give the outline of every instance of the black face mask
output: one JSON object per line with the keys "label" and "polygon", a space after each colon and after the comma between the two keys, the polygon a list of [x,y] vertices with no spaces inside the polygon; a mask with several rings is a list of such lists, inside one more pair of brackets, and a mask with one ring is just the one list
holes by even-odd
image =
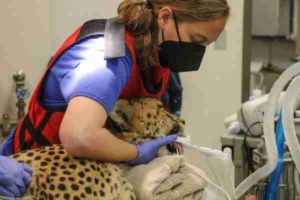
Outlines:
{"label": "black face mask", "polygon": [[173,13],[176,29],[179,41],[165,41],[163,31],[162,32],[163,43],[160,46],[159,58],[160,64],[164,67],[168,67],[171,71],[176,72],[186,72],[195,71],[199,70],[206,48],[204,45],[196,44],[198,43],[186,42],[182,42],[181,39],[178,28],[178,26],[175,14]]}

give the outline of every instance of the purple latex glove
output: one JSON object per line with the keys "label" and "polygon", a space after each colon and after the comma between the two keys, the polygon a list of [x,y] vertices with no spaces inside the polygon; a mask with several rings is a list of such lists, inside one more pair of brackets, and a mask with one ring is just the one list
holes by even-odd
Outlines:
{"label": "purple latex glove", "polygon": [[173,142],[177,140],[178,136],[179,135],[172,135],[165,137],[151,140],[144,143],[138,144],[136,146],[138,150],[138,154],[137,158],[133,160],[128,162],[128,164],[133,165],[147,164],[149,162],[154,159],[157,155],[159,149],[164,146]]}
{"label": "purple latex glove", "polygon": [[30,183],[32,172],[31,168],[30,168],[7,157],[1,156],[0,157],[0,195],[13,198],[18,197],[25,193],[26,189],[26,186]]}

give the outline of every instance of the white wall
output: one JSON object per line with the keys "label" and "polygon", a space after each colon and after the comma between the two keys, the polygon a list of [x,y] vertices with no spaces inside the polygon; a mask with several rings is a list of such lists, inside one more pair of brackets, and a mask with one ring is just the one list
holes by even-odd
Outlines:
{"label": "white wall", "polygon": [[77,27],[87,20],[94,18],[102,18],[116,15],[116,8],[121,0],[111,0],[109,4],[98,0],[89,0],[89,4],[83,1],[71,1],[51,0],[32,0],[28,1],[10,0],[1,2],[0,13],[1,34],[0,41],[0,116],[0,120],[3,113],[7,113],[16,119],[16,108],[15,106],[16,100],[14,92],[15,86],[12,77],[13,72],[20,69],[26,73],[27,77],[26,86],[32,93],[36,86],[43,72],[50,57],[56,50],[66,37]]}
{"label": "white wall", "polygon": [[[0,91],[2,95],[0,97],[0,113],[1,115],[7,106],[13,107],[13,102],[9,101],[12,91],[12,83],[10,75],[15,69],[20,68],[24,69],[28,77],[30,89],[34,89],[35,84],[40,77],[41,72],[49,58],[50,54],[54,53],[64,39],[77,27],[87,20],[94,18],[99,18],[115,16],[117,5],[122,0],[115,0],[107,2],[96,0],[89,0],[89,4],[83,1],[71,1],[53,0],[49,1],[31,0],[26,2],[14,0],[2,2],[0,17],[1,22],[7,29],[5,32],[5,37],[0,38],[0,63],[2,66],[0,69]],[[187,122],[187,133],[192,135],[193,143],[213,147],[218,147],[220,143],[220,135],[224,132],[223,123],[224,118],[236,111],[241,102],[242,72],[242,61],[243,9],[244,1],[229,0],[232,8],[232,13],[227,28],[227,45],[226,50],[215,50],[213,45],[209,48],[200,71],[195,73],[183,74],[184,94],[183,116]],[[7,23],[16,21],[19,25],[13,28]],[[11,36],[17,37],[13,41]]]}
{"label": "white wall", "polygon": [[21,0],[10,0],[8,1],[1,1],[0,12],[0,22],[1,26],[0,43],[0,120],[4,112],[13,114],[16,119],[16,111],[15,104],[16,102],[14,93],[15,87],[12,77],[13,72],[19,69],[23,70],[27,76],[27,87],[33,89],[37,83],[39,77],[48,59],[50,47],[49,24],[49,1],[42,0],[19,1]]}
{"label": "white wall", "polygon": [[183,114],[183,118],[186,119],[187,126],[186,130],[188,134],[191,134],[193,143],[204,146],[215,147],[215,148],[220,147],[220,137],[223,132],[224,134],[224,119],[237,110],[241,103],[242,95],[242,78],[243,22],[243,15],[244,1],[229,0],[232,13],[226,28],[227,46],[225,50],[215,50],[213,45],[210,46],[205,57],[205,60],[201,67],[199,72],[191,73],[182,75],[184,85]]}
{"label": "white wall", "polygon": [[51,0],[50,4],[51,6],[50,16],[51,22],[51,48],[54,53],[59,46],[66,38],[68,36],[78,27],[86,21],[92,19],[107,18],[117,16],[117,7],[122,0],[110,0],[108,4],[107,1],[95,0],[89,0],[88,3],[85,1],[72,1],[72,2],[65,0],[66,1],[58,0]]}

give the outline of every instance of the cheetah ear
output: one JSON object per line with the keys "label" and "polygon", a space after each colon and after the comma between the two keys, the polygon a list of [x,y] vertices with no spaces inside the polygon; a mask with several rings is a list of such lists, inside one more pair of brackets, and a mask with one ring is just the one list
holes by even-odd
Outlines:
{"label": "cheetah ear", "polygon": [[132,106],[129,101],[124,99],[121,99],[117,101],[111,113],[110,112],[110,116],[115,125],[120,128],[121,131],[126,131],[130,130],[130,124],[131,118]]}

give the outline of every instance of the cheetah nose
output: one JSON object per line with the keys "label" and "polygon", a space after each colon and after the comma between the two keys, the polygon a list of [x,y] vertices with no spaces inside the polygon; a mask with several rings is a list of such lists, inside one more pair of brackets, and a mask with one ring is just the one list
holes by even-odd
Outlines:
{"label": "cheetah nose", "polygon": [[171,134],[178,134],[178,133],[180,130],[180,126],[178,124],[174,124],[174,125],[170,133]]}

